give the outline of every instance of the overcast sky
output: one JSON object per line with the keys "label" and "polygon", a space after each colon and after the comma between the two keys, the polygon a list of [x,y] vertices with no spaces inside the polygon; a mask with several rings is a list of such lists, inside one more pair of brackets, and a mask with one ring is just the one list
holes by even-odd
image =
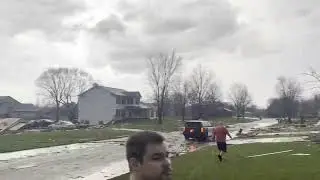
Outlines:
{"label": "overcast sky", "polygon": [[161,52],[165,52],[175,48],[178,54],[184,57],[184,72],[188,74],[194,66],[200,63],[213,70],[226,98],[230,84],[237,82],[245,83],[252,94],[255,103],[261,106],[265,106],[269,98],[275,95],[275,85],[277,77],[281,75],[295,77],[304,82],[301,73],[306,72],[310,66],[320,71],[320,0],[180,0],[171,1],[167,0],[96,0],[0,0],[0,95],[9,95],[23,102],[36,102],[36,89],[34,81],[42,71],[49,67],[66,66],[83,68],[92,74],[97,81],[107,86],[141,91],[146,98],[150,91],[145,77],[146,57]]}

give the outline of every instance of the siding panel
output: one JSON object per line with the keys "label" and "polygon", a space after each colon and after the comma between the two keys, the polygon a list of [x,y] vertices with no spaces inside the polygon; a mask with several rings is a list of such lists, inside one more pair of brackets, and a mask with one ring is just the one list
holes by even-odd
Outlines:
{"label": "siding panel", "polygon": [[90,124],[94,125],[99,123],[99,121],[104,121],[105,123],[110,122],[115,114],[116,110],[116,98],[107,91],[105,89],[97,87],[86,93],[82,96],[79,97],[79,120],[81,121],[85,120],[89,120]]}

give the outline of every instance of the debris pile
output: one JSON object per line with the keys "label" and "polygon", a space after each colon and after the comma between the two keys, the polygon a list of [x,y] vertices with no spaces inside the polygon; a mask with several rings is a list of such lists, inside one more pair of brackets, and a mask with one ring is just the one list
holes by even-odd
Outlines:
{"label": "debris pile", "polygon": [[309,137],[311,141],[316,143],[319,144],[320,144],[320,133],[311,133],[309,136]]}

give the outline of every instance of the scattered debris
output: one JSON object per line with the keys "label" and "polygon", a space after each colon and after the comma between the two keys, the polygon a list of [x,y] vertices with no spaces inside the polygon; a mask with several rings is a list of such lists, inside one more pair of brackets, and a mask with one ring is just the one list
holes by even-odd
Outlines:
{"label": "scattered debris", "polygon": [[27,165],[23,165],[15,167],[11,167],[11,169],[15,169],[16,170],[30,168],[38,166],[35,164],[25,164]]}
{"label": "scattered debris", "polygon": [[315,143],[320,143],[320,133],[313,133],[309,135],[310,140]]}
{"label": "scattered debris", "polygon": [[0,134],[3,134],[9,131],[17,131],[22,128],[22,127],[26,125],[26,121],[20,118],[3,118],[5,119],[0,119]]}

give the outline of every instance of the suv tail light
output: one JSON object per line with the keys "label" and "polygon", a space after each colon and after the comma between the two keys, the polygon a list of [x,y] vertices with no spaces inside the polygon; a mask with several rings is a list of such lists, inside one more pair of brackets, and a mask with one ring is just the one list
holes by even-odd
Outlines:
{"label": "suv tail light", "polygon": [[201,133],[204,133],[205,132],[205,128],[201,128]]}

